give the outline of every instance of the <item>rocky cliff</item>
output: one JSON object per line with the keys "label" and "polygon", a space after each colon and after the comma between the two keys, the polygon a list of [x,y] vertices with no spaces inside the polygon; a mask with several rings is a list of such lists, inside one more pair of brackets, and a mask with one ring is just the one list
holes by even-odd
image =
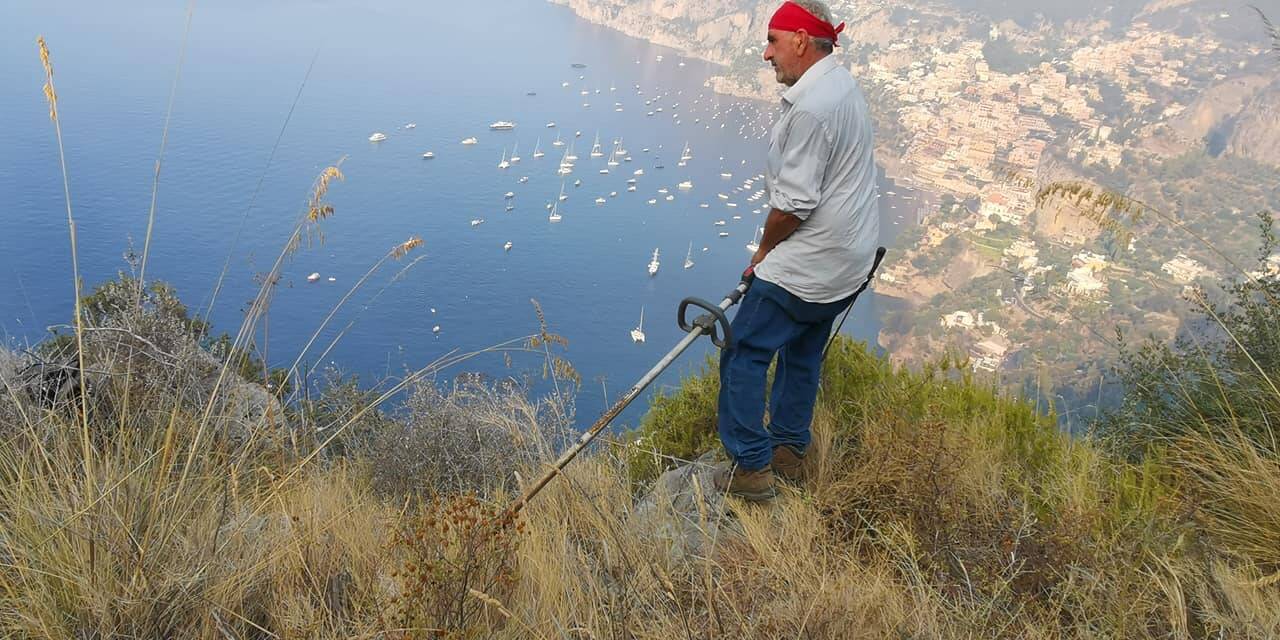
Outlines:
{"label": "rocky cliff", "polygon": [[609,27],[625,34],[676,49],[689,56],[725,65],[731,64],[738,56],[747,42],[752,39],[761,40],[772,8],[770,3],[758,0],[549,0],[553,3],[566,6],[587,21]]}
{"label": "rocky cliff", "polygon": [[1280,80],[1253,95],[1238,115],[1224,152],[1249,158],[1256,161],[1280,167]]}

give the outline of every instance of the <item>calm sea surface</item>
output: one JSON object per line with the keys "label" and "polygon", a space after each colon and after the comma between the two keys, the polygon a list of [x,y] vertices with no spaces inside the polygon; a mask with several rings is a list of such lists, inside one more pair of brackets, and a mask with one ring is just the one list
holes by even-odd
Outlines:
{"label": "calm sea surface", "polygon": [[[454,349],[470,351],[537,330],[530,298],[537,298],[552,329],[570,341],[566,354],[583,376],[578,422],[588,424],[603,407],[603,387],[613,399],[679,339],[674,307],[688,294],[716,300],[733,286],[749,255],[745,246],[764,217],[743,181],[762,171],[765,141],[758,138],[772,121],[774,105],[717,97],[702,86],[714,67],[581,21],[566,10],[534,0],[454,4],[431,2],[230,2],[197,4],[164,155],[149,276],[171,282],[191,308],[204,308],[228,254],[231,258],[227,284],[210,312],[215,329],[234,333],[256,288],[253,276],[270,268],[321,169],[341,159],[346,179],[329,191],[336,214],[323,224],[323,243],[300,250],[287,266],[263,338],[273,365],[288,365],[341,297],[392,246],[416,234],[426,240],[418,262],[392,282],[409,260],[387,264],[347,304],[317,342],[323,346],[352,320],[356,322],[326,359],[368,381],[404,374]],[[35,37],[44,34],[53,53],[82,273],[89,287],[122,270],[130,240],[141,251],[165,112],[186,19],[184,2],[7,2],[0,29],[0,327],[11,347],[34,341],[72,316],[71,260],[56,142],[43,97]],[[886,300],[866,294],[844,331],[873,341]],[[565,182],[561,223],[551,224],[545,207],[560,191],[558,134],[580,158]],[[884,243],[901,227],[896,214],[915,209],[902,188],[882,198]],[[674,384],[712,351],[704,340],[661,378],[657,386]],[[440,375],[446,379],[464,370],[509,375],[502,357],[488,354]],[[617,139],[632,158],[600,174]],[[269,167],[267,161],[300,87],[302,93]],[[496,165],[517,145],[522,161],[503,171]],[[652,278],[645,270],[655,247],[661,251],[661,270]],[[646,344],[630,341],[643,306]],[[540,367],[531,356],[516,356],[515,370]],[[497,119],[516,122],[513,131],[489,131]],[[606,157],[588,156],[597,132]],[[634,424],[643,408],[635,405],[623,418]],[[694,159],[676,166],[686,142]],[[681,268],[691,243],[695,267]],[[515,192],[513,211],[505,211],[507,191]],[[385,142],[368,142],[374,132],[385,132]],[[536,143],[547,156],[531,158]]]}

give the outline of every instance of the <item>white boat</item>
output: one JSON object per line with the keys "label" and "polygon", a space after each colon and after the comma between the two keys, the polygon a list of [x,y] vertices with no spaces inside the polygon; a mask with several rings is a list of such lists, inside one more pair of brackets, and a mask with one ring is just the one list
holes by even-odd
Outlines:
{"label": "white boat", "polygon": [[701,208],[709,208],[709,204],[707,203],[700,203],[699,206]]}
{"label": "white boat", "polygon": [[408,130],[417,128],[416,127],[416,123],[408,123],[404,125],[404,129]]}
{"label": "white boat", "polygon": [[518,154],[518,144],[514,145],[511,157],[509,158],[509,162],[513,164],[520,162],[521,158]]}
{"label": "white boat", "polygon": [[599,173],[603,175],[609,174],[610,172],[608,168],[603,168],[599,170]]}
{"label": "white boat", "polygon": [[[549,122],[545,125],[546,127],[547,128],[554,128],[557,126],[555,122]],[[567,86],[567,83],[565,83],[565,86]]]}
{"label": "white boat", "polygon": [[565,188],[564,190],[565,185],[562,180],[562,187],[558,197],[558,201],[565,201],[569,198],[565,193]]}
{"label": "white boat", "polygon": [[368,140],[371,142],[379,142],[384,141],[388,138],[386,135],[380,132],[376,132],[369,136]]}
{"label": "white boat", "polygon": [[651,199],[646,202],[650,205],[655,205],[657,202],[657,200],[655,199]]}
{"label": "white boat", "polygon": [[581,183],[581,179],[577,179],[576,181],[575,179],[574,186],[576,187],[580,187],[582,182]]}
{"label": "white boat", "polygon": [[610,197],[617,197],[618,193],[617,191],[611,191],[609,194]]}
{"label": "white boat", "polygon": [[665,194],[669,193],[669,190],[665,187],[661,187],[663,188],[659,188],[657,192],[660,194]]}
{"label": "white boat", "polygon": [[441,329],[442,328],[438,325],[434,325],[432,329],[433,333],[437,333],[436,334],[440,333]]}
{"label": "white boat", "polygon": [[564,143],[560,138],[560,136],[558,132],[555,141],[552,142],[553,146],[557,146],[557,147],[565,145],[564,144]]}
{"label": "white boat", "polygon": [[641,176],[645,174],[643,169],[638,169],[633,172],[633,175],[637,176]]}
{"label": "white boat", "polygon": [[514,192],[509,191],[504,194],[504,198],[507,199],[511,199],[515,196]]}
{"label": "white boat", "polygon": [[724,238],[729,236],[729,232],[723,231],[718,233],[719,237]]}
{"label": "white boat", "polygon": [[328,283],[329,282],[336,282],[336,277],[331,276],[327,278]]}
{"label": "white boat", "polygon": [[738,206],[737,203],[729,202],[725,204],[727,205],[726,206],[731,208],[735,208]]}
{"label": "white boat", "polygon": [[691,268],[695,265],[691,258],[692,252],[692,244],[690,241],[688,252],[683,267],[686,270]]}
{"label": "white boat", "polygon": [[693,185],[691,181],[684,181],[677,185],[679,189],[686,190],[692,189]]}
{"label": "white boat", "polygon": [[667,195],[665,198],[666,201],[672,201],[674,200],[674,196],[672,195]]}
{"label": "white boat", "polygon": [[648,274],[653,277],[658,272],[660,267],[659,256],[659,249],[655,248],[654,252],[648,266]]}
{"label": "white boat", "polygon": [[549,221],[553,223],[561,222],[562,217],[558,210],[558,203],[553,203],[552,209],[549,217]]}
{"label": "white boat", "polygon": [[724,226],[728,223],[724,220],[722,219],[714,222],[714,226]]}
{"label": "white boat", "polygon": [[307,280],[310,282],[315,282],[319,280],[321,276],[318,272],[314,272],[307,276]]}
{"label": "white boat", "polygon": [[517,181],[520,183],[526,183],[530,180],[528,176],[523,176]]}
{"label": "white boat", "polygon": [[497,121],[490,124],[489,127],[492,130],[509,130],[514,129],[516,125],[512,122],[506,121]]}
{"label": "white boat", "polygon": [[535,144],[535,148],[532,157],[536,159],[542,158],[546,154],[540,150],[540,139],[539,137]]}
{"label": "white boat", "polygon": [[635,192],[637,189],[636,185],[630,185],[626,188],[628,192]]}
{"label": "white boat", "polygon": [[752,240],[746,244],[746,249],[753,253],[757,252],[759,249],[759,244],[757,238],[760,234],[762,228],[758,226],[756,231],[753,235]]}
{"label": "white boat", "polygon": [[501,162],[497,166],[501,169],[508,169],[511,163],[507,160],[505,148],[504,148]]}
{"label": "white boat", "polygon": [[693,158],[690,152],[690,147],[687,141],[681,154],[680,159],[682,161],[687,161]]}
{"label": "white boat", "polygon": [[643,331],[643,324],[644,310],[642,305],[642,308],[639,325],[635,328],[631,330],[630,335],[634,343],[641,343],[645,342],[645,335]]}
{"label": "white boat", "polygon": [[606,199],[603,197],[597,197],[595,200],[596,204],[601,205],[606,203]]}
{"label": "white boat", "polygon": [[479,141],[474,137],[469,137],[462,140],[461,143],[463,145],[475,145]]}
{"label": "white boat", "polygon": [[513,244],[511,241],[507,241],[504,245],[504,250],[506,251],[510,251],[511,247],[512,249]]}
{"label": "white boat", "polygon": [[602,152],[601,147],[598,133],[597,132],[590,154],[591,157],[603,157],[604,155],[603,150]]}
{"label": "white boat", "polygon": [[436,156],[433,152],[429,151],[424,153],[422,157],[425,159],[432,159]]}
{"label": "white boat", "polygon": [[722,172],[719,176],[725,179],[729,179],[732,178],[732,173],[726,172]]}
{"label": "white boat", "polygon": [[485,222],[483,218],[479,218],[475,219],[472,219],[470,222],[471,226],[477,226],[484,223]]}

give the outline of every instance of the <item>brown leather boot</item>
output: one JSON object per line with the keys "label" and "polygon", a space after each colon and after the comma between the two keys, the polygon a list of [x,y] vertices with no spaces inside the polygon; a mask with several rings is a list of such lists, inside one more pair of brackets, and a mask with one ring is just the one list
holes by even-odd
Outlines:
{"label": "brown leather boot", "polygon": [[745,470],[730,462],[717,469],[713,477],[714,486],[717,491],[755,502],[771,500],[776,494],[773,484],[773,474],[771,468],[767,466],[761,470],[751,471]]}
{"label": "brown leather boot", "polygon": [[805,479],[804,454],[799,452],[787,445],[779,445],[774,448],[771,466],[774,472],[784,480],[791,483],[798,484],[803,483]]}

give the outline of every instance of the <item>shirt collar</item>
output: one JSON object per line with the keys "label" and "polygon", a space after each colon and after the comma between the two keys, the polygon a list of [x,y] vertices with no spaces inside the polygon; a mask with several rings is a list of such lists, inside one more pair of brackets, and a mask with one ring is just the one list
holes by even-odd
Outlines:
{"label": "shirt collar", "polygon": [[782,99],[786,102],[793,105],[797,102],[817,83],[819,78],[837,67],[835,56],[829,54],[811,66],[794,85],[787,89],[783,94]]}

